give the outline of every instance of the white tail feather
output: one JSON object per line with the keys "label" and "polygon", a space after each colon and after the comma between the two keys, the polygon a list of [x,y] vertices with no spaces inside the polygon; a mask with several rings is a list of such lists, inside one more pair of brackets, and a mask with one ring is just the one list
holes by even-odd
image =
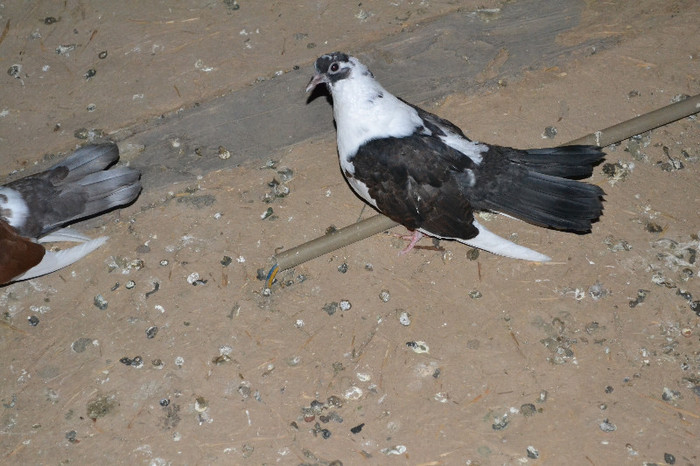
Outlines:
{"label": "white tail feather", "polygon": [[107,241],[108,237],[100,237],[92,240],[66,239],[59,239],[59,241],[72,241],[77,242],[86,241],[77,246],[56,252],[48,251],[45,254],[41,262],[13,280],[14,281],[26,280],[50,273],[70,265],[84,257],[102,245]]}
{"label": "white tail feather", "polygon": [[40,243],[57,242],[76,242],[83,243],[91,241],[90,238],[76,231],[69,228],[62,228],[41,237],[36,241]]}
{"label": "white tail feather", "polygon": [[[454,239],[464,244],[490,252],[499,255],[515,259],[519,259],[540,262],[546,262],[551,260],[551,258],[534,250],[518,245],[491,232],[474,219],[473,224],[480,231],[476,237],[465,240],[454,238],[442,238],[445,239]],[[428,232],[423,232],[434,237],[435,235]]]}

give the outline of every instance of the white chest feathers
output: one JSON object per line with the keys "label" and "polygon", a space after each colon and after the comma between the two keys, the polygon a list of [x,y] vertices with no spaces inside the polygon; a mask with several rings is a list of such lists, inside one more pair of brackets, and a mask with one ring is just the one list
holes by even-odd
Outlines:
{"label": "white chest feathers", "polygon": [[[404,103],[384,89],[381,85],[369,76],[360,75],[334,83],[332,91],[334,116],[337,127],[337,138],[338,148],[341,164],[350,157],[356,153],[360,145],[371,140],[389,137],[404,137],[410,135],[418,128],[422,127],[423,123],[416,110]],[[342,168],[348,170],[347,165]]]}

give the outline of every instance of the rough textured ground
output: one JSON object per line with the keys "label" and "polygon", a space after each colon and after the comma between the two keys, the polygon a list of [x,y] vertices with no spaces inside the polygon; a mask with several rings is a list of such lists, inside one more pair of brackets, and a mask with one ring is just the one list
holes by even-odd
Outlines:
{"label": "rough textured ground", "polygon": [[[323,137],[296,142],[264,159],[201,174],[199,178],[145,191],[134,205],[76,226],[90,236],[109,234],[111,242],[76,265],[49,276],[0,288],[0,381],[0,452],[3,464],[110,463],[137,464],[416,464],[698,464],[700,423],[700,239],[700,128],[696,118],[688,118],[609,148],[606,163],[597,168],[591,181],[606,189],[605,214],[587,236],[552,232],[500,218],[484,220],[492,230],[556,258],[546,266],[508,260],[447,242],[398,258],[404,242],[387,232],[282,273],[269,298],[262,295],[257,269],[269,267],[272,254],[371,214],[350,191],[338,170],[332,126]],[[20,71],[0,77],[0,172],[32,171],[45,154],[65,153],[81,141],[73,134],[79,128],[100,128],[113,135],[154,118],[255,84],[256,79],[298,66],[309,68],[318,54],[335,49],[364,50],[375,41],[459,9],[500,9],[500,2],[364,2],[360,5],[331,0],[323,2],[245,2],[157,3],[38,2],[0,6],[0,60],[4,70],[21,63]],[[461,126],[474,139],[523,147],[555,145],[700,92],[700,14],[694,1],[645,0],[622,3],[585,2],[579,26],[558,37],[564,46],[606,37],[616,45],[502,79],[500,84],[430,102],[429,109]],[[497,75],[503,55],[484,70],[483,78]],[[552,140],[541,136],[549,125],[559,131]],[[60,56],[55,47],[74,44],[76,48]],[[95,305],[98,294],[108,303],[104,310]],[[312,111],[332,111],[315,102]]]}

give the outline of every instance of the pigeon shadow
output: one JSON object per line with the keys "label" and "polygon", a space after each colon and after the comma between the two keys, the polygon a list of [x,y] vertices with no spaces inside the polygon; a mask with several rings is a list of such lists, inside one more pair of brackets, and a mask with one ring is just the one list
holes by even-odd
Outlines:
{"label": "pigeon shadow", "polygon": [[333,103],[331,94],[328,90],[326,85],[317,85],[311,92],[308,96],[306,102],[307,106],[309,104],[318,98],[325,97],[327,102],[331,105]]}

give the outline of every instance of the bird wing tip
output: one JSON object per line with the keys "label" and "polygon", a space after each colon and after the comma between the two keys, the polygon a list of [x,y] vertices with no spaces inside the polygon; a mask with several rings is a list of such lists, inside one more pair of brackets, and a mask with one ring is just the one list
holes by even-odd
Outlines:
{"label": "bird wing tip", "polygon": [[82,242],[82,244],[66,249],[58,251],[47,251],[41,262],[14,279],[13,281],[20,281],[34,278],[51,273],[73,264],[101,246],[107,241],[108,237],[98,237],[98,238]]}

